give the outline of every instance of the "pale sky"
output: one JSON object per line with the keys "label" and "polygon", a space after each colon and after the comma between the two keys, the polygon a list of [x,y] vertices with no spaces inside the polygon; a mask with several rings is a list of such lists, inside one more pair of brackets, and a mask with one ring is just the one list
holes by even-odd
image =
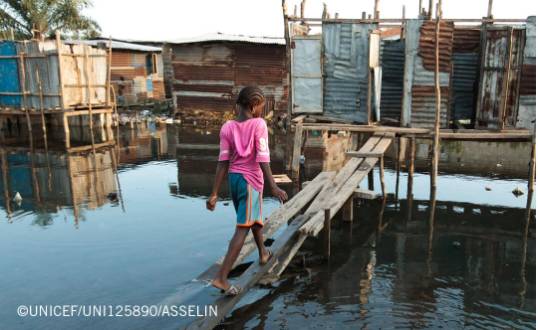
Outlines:
{"label": "pale sky", "polygon": [[[103,36],[128,39],[149,40],[170,40],[198,36],[203,34],[220,32],[232,34],[241,34],[261,36],[283,36],[283,26],[281,0],[195,0],[191,1],[181,0],[93,0],[93,7],[85,12],[100,24]],[[360,18],[362,11],[373,13],[374,0],[306,0],[306,17],[321,17],[323,2],[327,3],[331,17],[338,11],[340,18]],[[448,18],[479,18],[486,15],[488,0],[443,0],[443,17]],[[536,14],[535,1],[519,0],[493,0],[493,15],[497,18],[524,18]],[[406,18],[415,18],[418,13],[418,0],[380,0],[381,18],[401,18],[402,5],[406,5]],[[292,15],[294,5],[300,6],[300,0],[288,0],[288,13]],[[428,7],[428,0],[423,0],[423,6]]]}

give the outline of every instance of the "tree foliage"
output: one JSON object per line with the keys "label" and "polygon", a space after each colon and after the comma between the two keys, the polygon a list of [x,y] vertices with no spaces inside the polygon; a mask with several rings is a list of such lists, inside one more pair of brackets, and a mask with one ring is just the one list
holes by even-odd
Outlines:
{"label": "tree foliage", "polygon": [[89,17],[84,15],[82,11],[92,5],[91,0],[0,0],[0,38],[9,36],[13,33],[16,39],[29,39],[37,32],[46,37],[50,37],[54,35],[57,30],[72,37],[77,38],[94,37],[98,35],[100,31],[99,25]]}

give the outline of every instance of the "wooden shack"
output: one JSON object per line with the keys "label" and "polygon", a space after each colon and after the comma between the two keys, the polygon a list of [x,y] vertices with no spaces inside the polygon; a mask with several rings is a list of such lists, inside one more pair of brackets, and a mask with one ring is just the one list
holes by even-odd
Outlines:
{"label": "wooden shack", "polygon": [[257,37],[222,34],[218,33],[194,38],[171,41],[165,45],[165,51],[170,51],[170,76],[166,78],[171,84],[171,91],[176,111],[182,115],[194,113],[196,117],[207,114],[222,118],[225,112],[232,112],[234,108],[234,102],[241,88],[248,85],[256,85],[264,91],[266,98],[266,115],[272,111],[276,113],[287,113],[288,88],[286,62],[286,46],[283,38]]}
{"label": "wooden shack", "polygon": [[115,40],[99,39],[93,40],[82,40],[77,42],[88,44],[98,48],[109,48],[112,50],[111,55],[111,84],[114,90],[116,102],[119,106],[125,106],[134,105],[154,100],[161,101],[165,99],[163,71],[162,48],[134,43]]}

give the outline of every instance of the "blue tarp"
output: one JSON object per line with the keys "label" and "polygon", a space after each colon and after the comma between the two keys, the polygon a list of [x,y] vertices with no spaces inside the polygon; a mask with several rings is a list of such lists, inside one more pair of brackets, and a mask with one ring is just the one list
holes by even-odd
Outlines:
{"label": "blue tarp", "polygon": [[[21,95],[2,95],[3,92],[20,93],[20,83],[18,69],[18,62],[16,58],[0,58],[0,106],[20,106],[21,102]],[[15,41],[0,41],[0,56],[6,56],[17,55],[17,49]]]}

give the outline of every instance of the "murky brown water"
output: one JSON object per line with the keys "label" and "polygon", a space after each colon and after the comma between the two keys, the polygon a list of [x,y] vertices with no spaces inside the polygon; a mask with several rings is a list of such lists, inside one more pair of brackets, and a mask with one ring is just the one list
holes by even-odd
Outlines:
{"label": "murky brown water", "polygon": [[[177,294],[224,252],[233,228],[233,210],[225,193],[214,214],[204,211],[204,198],[209,194],[213,179],[218,129],[150,126],[136,130],[120,129],[119,148],[100,148],[94,164],[92,153],[67,153],[51,143],[48,155],[37,140],[35,153],[29,152],[26,139],[14,139],[2,145],[2,175],[0,182],[0,259],[4,270],[0,284],[0,328],[17,329],[101,328],[112,329],[178,328],[186,321],[181,319],[99,318],[42,319],[21,318],[16,315],[16,306],[23,304],[155,304]],[[407,178],[403,167],[398,180],[393,162],[386,165],[387,200],[364,201],[356,206],[353,224],[335,218],[330,259],[324,260],[319,239],[309,239],[280,282],[273,286],[252,290],[220,327],[233,329],[250,328],[464,328],[535,328],[535,274],[536,264],[534,211],[529,222],[526,212],[527,195],[516,197],[510,192],[517,185],[526,192],[526,162],[528,151],[524,144],[498,146],[485,143],[477,145],[445,145],[434,216],[430,212],[428,175],[421,172],[420,160],[415,177],[412,208],[406,198]],[[311,137],[305,151],[307,178],[322,170],[338,166],[338,158],[328,159],[324,152],[324,140]],[[284,173],[286,160],[286,138],[275,133],[272,138],[273,172]],[[267,213],[279,206],[278,202],[267,195],[264,202]],[[10,201],[17,191],[24,197],[20,205]],[[209,145],[209,149],[191,148],[195,143]],[[342,141],[330,140],[331,147]],[[503,151],[491,156],[496,148]]]}

